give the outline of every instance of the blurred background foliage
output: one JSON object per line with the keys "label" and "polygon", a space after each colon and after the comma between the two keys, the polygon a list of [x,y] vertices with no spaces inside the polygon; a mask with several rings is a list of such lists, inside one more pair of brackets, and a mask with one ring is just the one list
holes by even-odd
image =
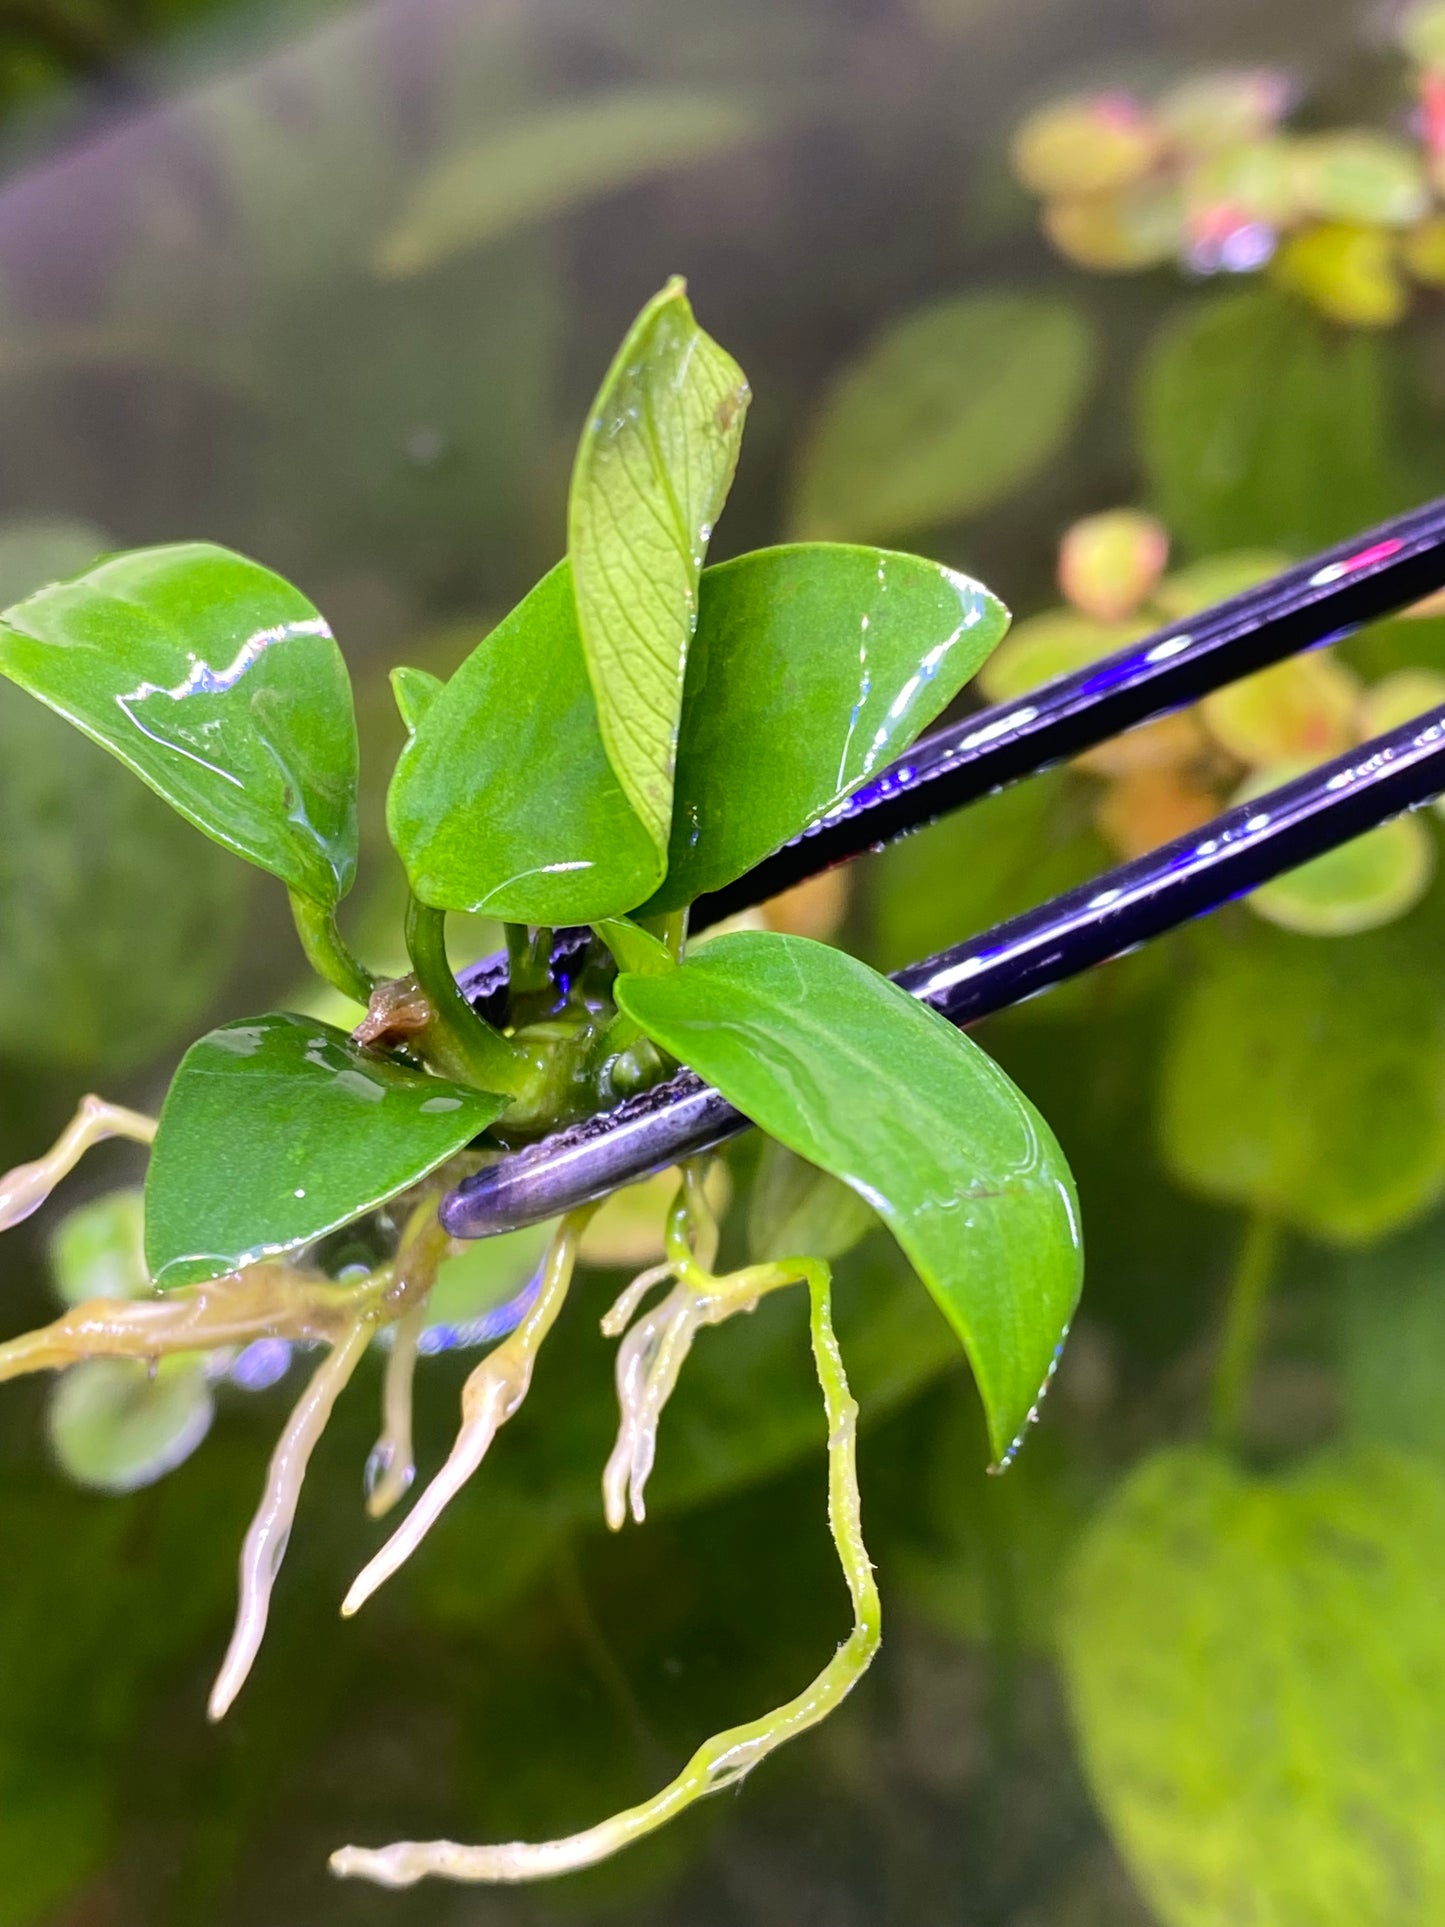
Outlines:
{"label": "blurred background foliage", "polygon": [[[838,1720],[732,1794],[617,1863],[538,1893],[377,1895],[328,1880],[327,1848],[414,1833],[503,1838],[571,1829],[652,1788],[704,1732],[793,1691],[845,1625],[822,1522],[823,1458],[799,1306],[777,1302],[701,1341],[665,1423],[647,1529],[606,1538],[598,1485],[612,1430],[611,1360],[595,1320],[658,1231],[659,1196],[617,1210],[524,1411],[420,1561],[344,1630],[335,1603],[375,1540],[360,1503],[379,1363],[320,1451],[258,1673],[225,1728],[205,1728],[203,1692],[226,1632],[238,1543],[297,1367],[256,1351],[172,1376],[8,1388],[0,1429],[0,1927],[321,1927],[321,1923],[978,1923],[980,1927],[1424,1927],[1441,1916],[1445,1767],[1439,1609],[1445,1490],[1445,898],[1428,811],[1334,870],[1218,916],[987,1025],[985,1040],[1053,1121],[1079,1176],[1089,1254],[1086,1299],[1041,1426],[1007,1478],[988,1481],[975,1398],[951,1339],[884,1234],[831,1188],[747,1142],[731,1158],[730,1241],[802,1236],[840,1254],[839,1331],[865,1411],[864,1497],[890,1621],[881,1662]],[[1441,195],[1438,13],[1330,0],[713,0],[0,0],[0,598],[7,602],[109,546],[198,536],[234,544],[295,578],[331,618],[359,684],[369,852],[350,930],[384,964],[397,899],[379,807],[399,733],[383,674],[397,660],[446,673],[558,555],[571,443],[600,369],[640,300],[677,269],[758,397],[719,554],[800,533],[914,545],[985,578],[1021,617],[973,702],[1032,683],[1445,487],[1445,314],[1428,246]],[[32,1155],[86,1087],[150,1105],[197,1028],[304,994],[284,904],[41,712],[0,690],[0,1157]],[[894,969],[1198,822],[1258,774],[1320,756],[1438,698],[1445,617],[1377,624],[1275,682],[988,800],[768,912]],[[110,1146],[50,1216],[5,1242],[5,1318],[17,1330],[86,1290],[134,1290],[133,1154]],[[469,1340],[536,1255],[510,1240],[456,1262],[420,1397],[424,1466],[448,1438]],[[1124,508],[1090,552],[1076,525]]]}

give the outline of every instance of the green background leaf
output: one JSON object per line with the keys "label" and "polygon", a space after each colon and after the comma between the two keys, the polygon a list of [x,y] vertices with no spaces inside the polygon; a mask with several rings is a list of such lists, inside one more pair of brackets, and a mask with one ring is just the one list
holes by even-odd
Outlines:
{"label": "green background leaf", "polygon": [[542,104],[441,155],[413,186],[401,214],[379,244],[374,259],[379,274],[403,278],[431,269],[455,255],[665,171],[737,149],[765,132],[768,118],[744,95],[681,88],[636,86],[576,101]]}
{"label": "green background leaf", "polygon": [[1413,495],[1394,454],[1396,412],[1387,345],[1375,335],[1335,328],[1286,295],[1260,289],[1211,299],[1183,310],[1157,336],[1142,368],[1138,399],[1139,433],[1152,504],[1183,547],[1196,553],[1274,545],[1302,554],[1334,542],[1407,506]]}
{"label": "green background leaf", "polygon": [[50,1444],[63,1471],[75,1484],[104,1493],[126,1493],[153,1483],[183,1463],[204,1441],[215,1413],[203,1358],[182,1356],[158,1360],[154,1370],[145,1359],[91,1358],[68,1369],[53,1388],[48,1417]]}
{"label": "green background leaf", "polygon": [[1424,1210],[1445,1188],[1445,1013],[1438,994],[1438,906],[1432,900],[1399,924],[1360,936],[1332,939],[1300,937],[1231,919],[1199,931],[1196,971],[1173,1010],[1161,1067],[1160,1134],[1166,1163],[1178,1180],[1216,1199],[1277,1210],[1298,1228],[1331,1241],[1354,1243],[1376,1238]]}
{"label": "green background leaf", "polygon": [[424,1075],[362,1050],[331,1025],[283,1013],[228,1024],[199,1040],[185,1055],[167,1096],[149,1166],[146,1191],[146,1256],[155,1284],[166,1287],[201,1281],[312,1240],[417,1182],[501,1115],[509,1100]]}
{"label": "green background leaf", "polygon": [[690,652],[679,742],[669,868],[648,909],[673,909],[738,877],[903,751],[978,669],[1008,627],[1007,610],[984,586],[935,562],[872,548],[817,543],[756,551],[703,573],[698,624]]}
{"label": "green background leaf", "polygon": [[1058,454],[1078,418],[1093,377],[1095,346],[1089,325],[1076,308],[1053,298],[989,292],[941,300],[891,325],[833,383],[801,455],[794,486],[792,524],[799,537],[889,541],[970,515],[1017,492]]}
{"label": "green background leaf", "polygon": [[1148,1901],[1166,1927],[1223,1927],[1246,1920],[1264,1927],[1425,1927],[1445,1908],[1445,1843],[1439,1778],[1445,1723],[1438,1683],[1445,1661],[1445,1484],[1421,1464],[1380,1450],[1333,1455],[1278,1479],[1253,1479],[1205,1451],[1169,1451],[1143,1463],[1085,1537],[1070,1574],[1061,1636],[1066,1677],[1092,1788]]}
{"label": "green background leaf", "polygon": [[963,1034],[852,957],[810,940],[756,932],[719,937],[666,977],[619,977],[617,1001],[656,1041],[711,1082],[771,1136],[852,1186],[886,1221],[963,1342],[984,1400],[993,1452],[1001,1457],[1021,1431],[1045,1381],[1078,1296],[1082,1270],[1076,1200],[1065,1160],[1045,1122],[999,1068]]}
{"label": "green background leaf", "polygon": [[18,689],[0,682],[0,1051],[33,1064],[41,1059],[91,1072],[129,1070],[194,1031],[226,976],[251,895],[249,875],[218,849],[206,843],[112,759]]}
{"label": "green background leaf", "polygon": [[682,280],[673,280],[634,322],[596,396],[577,452],[569,500],[568,539],[582,640],[609,759],[632,806],[662,852],[667,848],[671,820],[673,772],[687,653],[696,622],[698,574],[736,466],[749,392],[741,370],[695,323]]}
{"label": "green background leaf", "polygon": [[482,641],[425,709],[396,766],[388,797],[388,827],[417,897],[437,908],[478,912],[534,925],[587,922],[621,913],[641,902],[657,883],[663,865],[655,843],[634,812],[607,758],[579,635],[570,566],[562,562]]}
{"label": "green background leaf", "polygon": [[331,906],[348,890],[355,869],[357,748],[350,688],[344,662],[324,620],[299,592],[257,563],[206,543],[188,543],[138,550],[108,559],[73,581],[50,586],[7,611],[0,627],[0,670],[107,748],[202,831],[316,901]]}

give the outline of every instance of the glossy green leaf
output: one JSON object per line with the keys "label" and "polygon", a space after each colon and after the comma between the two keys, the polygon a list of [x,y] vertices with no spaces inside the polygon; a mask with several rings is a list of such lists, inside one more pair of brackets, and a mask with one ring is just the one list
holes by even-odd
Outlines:
{"label": "glossy green leaf", "polygon": [[395,702],[403,723],[409,733],[414,734],[431,703],[444,687],[442,679],[428,671],[402,665],[391,670],[390,681]]}
{"label": "glossy green leaf", "polygon": [[48,1417],[49,1441],[62,1470],[74,1483],[95,1491],[124,1494],[153,1483],[183,1463],[204,1441],[214,1417],[214,1402],[208,1385],[204,1359],[183,1355],[159,1360],[154,1371],[145,1360],[110,1358],[88,1359],[66,1371],[53,1390]]}
{"label": "glossy green leaf", "polygon": [[149,1291],[150,1284],[144,1253],[144,1193],[138,1188],[113,1192],[91,1200],[68,1213],[59,1225],[50,1243],[51,1274],[59,1297],[72,1307],[95,1298],[134,1299]]}
{"label": "glossy green leaf", "polygon": [[801,455],[793,492],[793,528],[802,537],[889,541],[968,516],[1017,492],[1058,455],[1082,408],[1093,374],[1096,343],[1081,312],[1055,299],[989,292],[934,303],[890,327],[833,383]]}
{"label": "glossy green leaf", "polygon": [[447,152],[417,181],[400,215],[381,242],[374,257],[378,273],[407,278],[462,253],[658,174],[745,146],[766,130],[767,119],[742,95],[677,88],[637,86],[538,107],[489,127],[485,134]]}
{"label": "glossy green leaf", "polygon": [[74,1067],[89,1075],[128,1070],[193,1034],[225,978],[244,923],[251,879],[222,850],[198,840],[186,824],[112,759],[18,689],[0,681],[0,1035],[0,1054]]}
{"label": "glossy green leaf", "polygon": [[1199,934],[1199,968],[1175,1006],[1161,1067],[1160,1128],[1165,1162],[1180,1181],[1216,1200],[1267,1207],[1312,1235],[1343,1244],[1366,1243],[1417,1215],[1445,1191],[1445,995],[1438,966],[1439,914],[1431,899],[1403,922],[1379,931],[1324,942],[1271,931],[1259,925],[1216,926]]}
{"label": "glossy green leaf", "polygon": [[1445,1911],[1445,1835],[1439,1823],[1445,1724],[1438,1687],[1445,1647],[1439,1601],[1445,1582],[1445,1483],[1422,1464],[1381,1450],[1329,1455],[1279,1479],[1253,1479],[1216,1455],[1197,1450],[1162,1452],[1137,1470],[1079,1547],[1067,1587],[1061,1634],[1065,1673],[1092,1791],[1147,1902],[1164,1927],[1221,1927],[1246,1920],[1261,1927],[1422,1927]]}
{"label": "glossy green leaf", "polygon": [[679,743],[669,868],[648,909],[676,908],[738,877],[899,755],[979,668],[1006,631],[1009,613],[986,588],[938,563],[873,548],[810,543],[755,552],[704,572],[700,616],[690,655]]}
{"label": "glossy green leaf", "polygon": [[0,671],[64,716],[116,756],[206,834],[323,905],[333,905],[349,888],[355,868],[357,747],[351,695],[344,662],[324,620],[304,597],[267,569],[223,549],[193,542],[139,550],[110,558],[75,580],[48,587],[8,610],[0,624]]}
{"label": "glossy green leaf", "polygon": [[770,1135],[852,1187],[887,1223],[966,1347],[983,1398],[994,1453],[1002,1459],[1020,1434],[1051,1370],[1079,1292],[1082,1265],[1075,1194],[1065,1160],[1045,1122],[999,1068],[962,1033],[854,958],[817,942],[762,932],[719,937],[666,977],[619,977],[617,1001],[659,1044],[704,1076]]}
{"label": "glossy green leaf", "polygon": [[387,799],[388,828],[417,897],[434,907],[535,924],[582,923],[621,913],[644,901],[661,878],[662,858],[651,835],[638,818],[608,760],[582,650],[569,564],[558,564],[478,646],[424,710],[397,764]]}
{"label": "glossy green leaf", "polygon": [[146,1254],[152,1277],[163,1288],[197,1282],[307,1243],[409,1187],[458,1151],[502,1113],[509,1100],[432,1078],[361,1049],[330,1025],[284,1013],[231,1023],[206,1035],[187,1052],[168,1091],[151,1157],[146,1190]]}
{"label": "glossy green leaf", "polygon": [[619,349],[592,406],[576,456],[569,499],[568,542],[581,636],[607,754],[622,789],[660,852],[666,852],[671,821],[673,776],[688,649],[696,623],[699,572],[736,466],[750,390],[740,368],[695,322],[681,279],[674,279],[644,308]]}
{"label": "glossy green leaf", "polygon": [[594,928],[612,952],[621,969],[646,974],[657,974],[675,967],[676,959],[667,945],[649,931],[627,918],[605,918],[596,920]]}
{"label": "glossy green leaf", "polygon": [[1376,336],[1338,330],[1279,292],[1251,290],[1194,303],[1164,327],[1144,361],[1139,394],[1140,439],[1154,507],[1176,538],[1196,553],[1274,544],[1304,555],[1405,507],[1412,491],[1397,469],[1395,406],[1387,347]]}

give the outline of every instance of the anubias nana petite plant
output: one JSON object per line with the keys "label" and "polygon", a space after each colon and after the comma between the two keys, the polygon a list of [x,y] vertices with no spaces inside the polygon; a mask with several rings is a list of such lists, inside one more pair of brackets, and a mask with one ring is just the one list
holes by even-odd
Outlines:
{"label": "anubias nana petite plant", "polygon": [[[979,584],[917,556],[823,542],[765,549],[704,570],[704,555],[734,472],[749,391],[739,368],[695,323],[679,281],[644,308],[602,384],[578,448],[569,501],[567,554],[447,681],[399,667],[392,683],[409,736],[390,785],[387,824],[410,885],[405,936],[413,973],[379,982],[346,949],[334,914],[356,868],[357,739],[347,669],[324,618],[263,566],[202,543],[113,555],[0,617],[0,669],[117,756],[201,830],[287,885],[305,952],[322,977],[365,1008],[352,1034],[299,1014],[272,1013],[211,1031],[182,1060],[157,1121],[89,1097],[50,1154],[0,1179],[0,1227],[33,1213],[90,1144],[117,1135],[152,1145],[143,1206],[147,1292],[93,1300],[0,1348],[3,1378],[100,1358],[157,1361],[277,1336],[326,1348],[276,1447],[264,1495],[241,1552],[239,1616],[209,1706],[224,1715],[254,1662],[309,1457],[366,1348],[391,1328],[372,1513],[389,1511],[412,1483],[411,1389],[429,1295],[453,1245],[437,1214],[441,1195],[486,1158],[690,1065],[830,1183],[842,1180],[885,1220],[961,1339],[976,1375],[996,1459],[1006,1463],[1052,1369],[1080,1288],[1081,1256],[1073,1182],[1049,1127],[978,1046],[858,961],[821,943],[771,932],[732,932],[686,954],[688,904],[741,874],[897,755],[976,671],[1007,628],[1005,609]],[[602,1482],[608,1524],[642,1518],[660,1417],[695,1335],[793,1282],[807,1286],[829,1453],[829,1521],[853,1605],[853,1630],[809,1687],[776,1711],[711,1738],[657,1796],[570,1839],[476,1847],[437,1842],[339,1851],[335,1871],[402,1886],[429,1874],[496,1882],[558,1873],[596,1861],[742,1773],[839,1703],[869,1663],[879,1637],[879,1598],[861,1536],[852,1403],[831,1323],[828,1264],[788,1253],[722,1276],[702,1169],[686,1169],[669,1217],[664,1261],[639,1275],[603,1321],[618,1338],[620,1430]],[[562,1220],[514,1325],[469,1376],[452,1455],[345,1597],[351,1614],[408,1558],[526,1396],[539,1347],[562,1310],[588,1209]],[[511,966],[505,1022],[492,1023],[463,997],[446,958],[447,913],[483,912],[506,922]],[[562,981],[549,968],[556,926],[591,926],[583,962]],[[359,1227],[375,1260],[327,1272],[345,1226]]]}

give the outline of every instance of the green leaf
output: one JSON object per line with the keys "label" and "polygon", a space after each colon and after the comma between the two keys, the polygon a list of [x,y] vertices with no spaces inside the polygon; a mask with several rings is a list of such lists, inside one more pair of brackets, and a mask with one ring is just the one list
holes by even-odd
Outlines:
{"label": "green leaf", "polygon": [[621,969],[644,974],[659,974],[676,967],[676,959],[669,947],[657,937],[629,919],[606,918],[597,920],[594,925],[597,934],[608,946]]}
{"label": "green leaf", "polygon": [[390,682],[399,715],[409,734],[414,734],[431,703],[444,687],[442,679],[427,670],[405,666],[397,666],[391,671]]}
{"label": "green leaf", "polygon": [[107,559],[76,580],[47,587],[6,612],[0,624],[0,670],[108,749],[203,832],[328,908],[348,890],[355,870],[357,753],[354,715],[345,664],[326,624],[309,602],[274,573],[224,549],[194,542],[139,550]]}
{"label": "green leaf", "polygon": [[1419,1454],[1445,1474],[1445,1295],[1439,1287],[1445,1264],[1445,1217],[1438,1211],[1401,1234],[1371,1248],[1341,1255],[1325,1278],[1335,1287],[1324,1300],[1347,1427],[1354,1438]]}
{"label": "green leaf", "polygon": [[892,325],[834,382],[801,455],[793,493],[792,526],[800,536],[888,541],[969,516],[1019,491],[1059,454],[1081,411],[1094,373],[1095,344],[1088,322],[1073,306],[1043,297],[988,292],[940,301]]}
{"label": "green leaf", "polygon": [[719,937],[666,977],[620,976],[615,992],[620,1006],[666,1049],[715,1085],[768,1134],[852,1187],[887,1223],[964,1344],[979,1384],[995,1454],[1003,1459],[1026,1423],[1051,1370],[1079,1292],[1082,1265],[1075,1194],[1065,1160],[1045,1122],[990,1058],[935,1013],[846,954],[809,940],[759,932]]}
{"label": "green leaf", "polygon": [[94,1298],[135,1299],[147,1293],[151,1287],[144,1254],[144,1193],[138,1188],[118,1191],[93,1199],[68,1213],[55,1232],[50,1247],[51,1270],[57,1293],[67,1306],[76,1306]]}
{"label": "green leaf", "polygon": [[381,241],[373,258],[377,272],[389,278],[409,277],[460,254],[656,175],[739,148],[766,131],[767,121],[754,104],[741,95],[671,87],[635,86],[558,104],[546,103],[491,127],[489,132],[444,153],[416,182],[398,219]]}
{"label": "green leaf", "polygon": [[1335,328],[1283,294],[1257,289],[1193,304],[1164,326],[1144,362],[1139,393],[1139,430],[1152,505],[1182,544],[1199,554],[1272,545],[1302,553],[1332,543],[1395,512],[1410,494],[1394,458],[1396,418],[1388,347],[1376,336]]}
{"label": "green leaf", "polygon": [[388,829],[417,898],[438,909],[479,913],[531,924],[586,923],[627,911],[645,899],[660,879],[662,860],[654,840],[636,816],[607,758],[582,649],[569,564],[558,564],[475,650],[421,713],[392,778],[387,807]]}
{"label": "green leaf", "polygon": [[765,1141],[754,1183],[748,1218],[748,1242],[751,1258],[760,1262],[787,1255],[812,1255],[832,1262],[857,1245],[879,1222],[871,1204],[844,1183],[790,1151],[775,1139]]}
{"label": "green leaf", "polygon": [[114,761],[16,688],[0,682],[0,1052],[21,1060],[73,1066],[88,1074],[129,1070],[194,1033],[226,975],[244,922],[250,886],[248,874],[218,849],[198,841],[190,829]]}
{"label": "green leaf", "polygon": [[674,909],[738,877],[901,753],[973,675],[1006,631],[1009,613],[985,587],[937,563],[874,548],[811,544],[757,551],[703,573],[697,631],[690,652],[679,742],[669,869],[648,910]]}
{"label": "green leaf", "polygon": [[1445,995],[1439,975],[1439,907],[1428,903],[1403,922],[1380,931],[1326,941],[1277,933],[1257,924],[1218,926],[1199,934],[1199,969],[1174,1007],[1162,1064],[1159,1126],[1165,1160],[1178,1180],[1214,1199],[1269,1208],[1312,1235],[1343,1244],[1366,1243],[1416,1216],[1445,1190]]}
{"label": "green leaf", "polygon": [[145,1360],[114,1358],[87,1359],[66,1372],[53,1390],[47,1419],[51,1445],[63,1471],[76,1484],[98,1492],[125,1493],[152,1484],[184,1462],[204,1441],[214,1417],[214,1403],[206,1378],[205,1360],[192,1355],[160,1359],[154,1371]]}
{"label": "green leaf", "polygon": [[698,573],[736,466],[749,390],[740,368],[695,323],[682,280],[675,279],[641,311],[618,352],[593,404],[576,456],[569,500],[568,540],[582,641],[608,756],[629,801],[662,854],[666,852],[671,821],[673,774],[687,654],[697,619]]}
{"label": "green leaf", "polygon": [[1439,1763],[1445,1739],[1437,1681],[1445,1664],[1445,1625],[1438,1607],[1445,1576],[1445,1484],[1420,1464],[1383,1451],[1330,1455],[1280,1479],[1251,1479],[1217,1456],[1196,1450],[1164,1452],[1140,1467],[1089,1531],[1074,1562],[1064,1603],[1062,1647],[1067,1682],[1092,1790],[1151,1910],[1166,1927],[1220,1927],[1243,1920],[1271,1927],[1394,1927],[1437,1920],[1445,1906]]}
{"label": "green leaf", "polygon": [[310,1242],[418,1182],[501,1115],[509,1100],[424,1075],[363,1050],[333,1026],[284,1013],[231,1023],[206,1035],[187,1052],[168,1091],[151,1159],[146,1190],[146,1256],[155,1284],[167,1287],[202,1281]]}

